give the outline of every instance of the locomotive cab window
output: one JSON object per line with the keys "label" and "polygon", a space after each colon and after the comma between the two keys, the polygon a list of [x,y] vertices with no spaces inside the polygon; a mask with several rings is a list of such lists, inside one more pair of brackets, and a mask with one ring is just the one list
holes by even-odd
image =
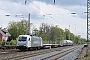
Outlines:
{"label": "locomotive cab window", "polygon": [[27,39],[27,37],[19,37],[19,41],[26,41]]}

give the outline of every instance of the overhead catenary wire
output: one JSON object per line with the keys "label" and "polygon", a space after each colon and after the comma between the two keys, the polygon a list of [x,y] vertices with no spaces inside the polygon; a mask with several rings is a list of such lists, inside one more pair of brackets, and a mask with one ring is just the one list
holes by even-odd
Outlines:
{"label": "overhead catenary wire", "polygon": [[[45,12],[32,2],[29,0],[30,2],[40,10],[47,15],[47,13]],[[52,16],[48,15],[48,17],[49,17],[55,21],[60,24],[59,22],[55,20]]]}
{"label": "overhead catenary wire", "polygon": [[2,10],[13,15],[17,15],[16,14],[9,11],[5,10],[1,8],[0,9],[1,10]]}
{"label": "overhead catenary wire", "polygon": [[[47,13],[45,12],[36,5],[31,1],[29,0],[25,0],[27,4],[27,1],[29,1],[38,8],[47,15]],[[48,15],[49,17],[55,19],[53,17]]]}
{"label": "overhead catenary wire", "polygon": [[[54,20],[58,23],[60,24],[58,21],[51,16],[49,16],[53,14],[50,14],[50,15],[45,12],[32,2],[29,0],[30,2],[40,10],[47,15],[49,15],[47,16]],[[55,1],[54,0],[54,2],[55,2]],[[54,15],[55,15],[55,14],[54,13]],[[58,15],[58,14],[57,13],[57,15]]]}
{"label": "overhead catenary wire", "polygon": [[12,15],[13,16],[14,14],[15,17],[24,18],[23,15],[19,14],[16,14],[11,12],[7,10],[5,10],[1,8],[0,9],[0,10],[4,11],[8,13],[11,13],[9,14],[4,15],[7,16],[11,16]]}
{"label": "overhead catenary wire", "polygon": [[[44,13],[49,17],[55,21],[59,24],[62,24],[60,22],[55,19],[51,16],[49,15],[40,8],[35,4],[31,1],[29,0],[32,4]],[[63,24],[62,26],[64,26]],[[51,13],[51,15],[52,15],[52,14]],[[63,17],[63,19],[64,19],[64,18]],[[70,24],[69,23],[69,25],[70,25]]]}

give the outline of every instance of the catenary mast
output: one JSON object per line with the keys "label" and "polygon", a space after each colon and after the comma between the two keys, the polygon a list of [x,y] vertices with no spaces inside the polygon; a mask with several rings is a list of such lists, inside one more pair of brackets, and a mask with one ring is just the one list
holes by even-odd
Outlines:
{"label": "catenary mast", "polygon": [[[88,46],[88,43],[90,39],[90,0],[87,0],[87,13],[86,11],[87,15],[87,42],[86,40]],[[87,57],[88,55],[88,48],[87,46],[86,54]]]}

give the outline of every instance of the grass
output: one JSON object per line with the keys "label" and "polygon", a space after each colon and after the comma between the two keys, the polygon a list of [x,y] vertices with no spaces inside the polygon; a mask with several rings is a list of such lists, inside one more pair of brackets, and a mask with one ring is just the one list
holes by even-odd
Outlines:
{"label": "grass", "polygon": [[88,45],[88,52],[86,57],[86,52],[87,48],[85,46],[83,49],[79,56],[78,56],[76,60],[90,60],[90,42]]}

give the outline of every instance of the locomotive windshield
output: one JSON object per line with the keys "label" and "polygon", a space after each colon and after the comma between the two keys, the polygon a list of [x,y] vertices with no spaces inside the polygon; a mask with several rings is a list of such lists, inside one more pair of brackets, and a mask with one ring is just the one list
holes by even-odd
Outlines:
{"label": "locomotive windshield", "polygon": [[27,37],[19,37],[19,41],[26,41],[27,39]]}

